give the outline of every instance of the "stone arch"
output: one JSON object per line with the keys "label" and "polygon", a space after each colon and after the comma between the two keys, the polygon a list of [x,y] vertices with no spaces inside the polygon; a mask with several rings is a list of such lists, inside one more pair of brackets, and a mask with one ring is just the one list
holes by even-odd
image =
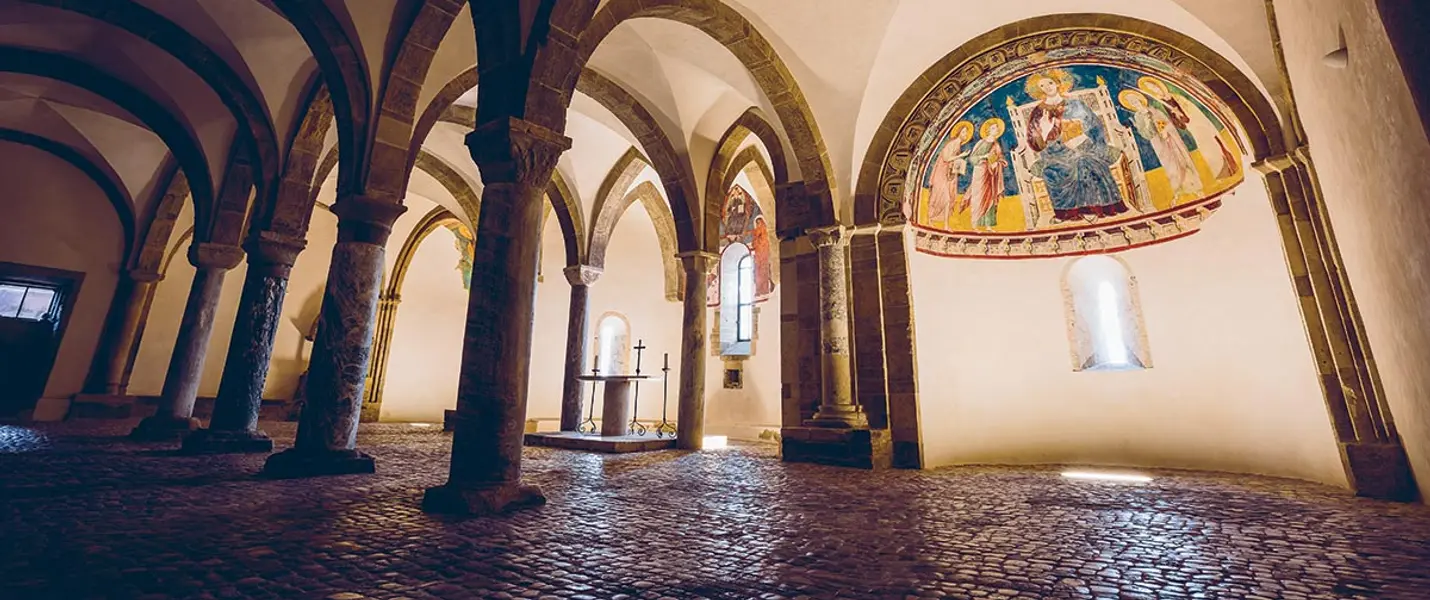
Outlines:
{"label": "stone arch", "polygon": [[585,227],[579,199],[573,193],[559,169],[553,169],[552,179],[546,190],[548,201],[543,213],[542,225],[550,214],[555,214],[563,235],[567,267],[582,264],[587,260],[588,240],[584,234]]}
{"label": "stone arch", "polygon": [[648,180],[631,190],[631,184],[649,165],[633,146],[617,161],[601,185],[594,205],[587,265],[604,269],[605,252],[618,221],[632,203],[639,201],[645,207],[655,227],[661,250],[666,300],[680,301],[684,274],[676,255],[680,251],[676,234],[676,223],[674,218],[656,186]]}
{"label": "stone arch", "polygon": [[97,164],[70,146],[45,138],[21,131],[10,129],[0,129],[0,140],[7,141],[32,147],[52,155],[70,164],[90,178],[103,192],[115,211],[123,232],[125,242],[123,259],[120,264],[127,265],[133,258],[136,241],[136,226],[133,202],[118,176],[107,164]]}
{"label": "stone arch", "polygon": [[196,74],[211,87],[237,120],[239,132],[250,137],[260,168],[260,194],[270,192],[269,187],[277,184],[279,149],[274,126],[257,93],[215,52],[185,29],[137,3],[73,2],[62,0],[22,0],[29,4],[44,6],[80,14],[122,29],[145,40],[171,55]]}
{"label": "stone arch", "polygon": [[[254,215],[255,227],[259,230],[269,230],[300,239],[305,238],[310,221],[316,194],[314,175],[318,165],[324,140],[333,122],[333,104],[326,85],[316,79],[312,83],[303,118],[294,131],[288,147],[284,172],[276,190],[255,208]],[[328,167],[329,172],[336,163],[337,153],[332,153],[334,163]]]}
{"label": "stone arch", "polygon": [[894,103],[872,139],[859,172],[854,197],[854,218],[856,225],[897,224],[904,220],[898,208],[904,180],[915,146],[948,99],[970,81],[1012,57],[1020,57],[1047,50],[1081,45],[1115,47],[1145,55],[1190,73],[1227,105],[1239,122],[1256,161],[1286,153],[1284,133],[1274,106],[1246,75],[1225,58],[1190,37],[1163,26],[1134,18],[1100,14],[1064,14],[1038,17],[1012,23],[973,38],[926,69]]}
{"label": "stone arch", "polygon": [[182,210],[183,203],[190,193],[187,179],[182,171],[176,168],[171,173],[168,184],[164,189],[163,195],[155,204],[154,213],[148,224],[144,239],[133,262],[133,271],[138,274],[156,276],[162,274],[167,250],[175,224]]}
{"label": "stone arch", "polygon": [[175,117],[161,104],[138,89],[86,63],[64,55],[18,48],[0,48],[0,72],[14,72],[63,81],[80,87],[109,100],[139,119],[157,135],[168,147],[186,173],[194,200],[196,222],[203,223],[212,218],[215,198],[214,182],[201,145],[192,129]]}
{"label": "stone arch", "polygon": [[[730,126],[717,143],[706,181],[703,235],[705,248],[714,248],[718,246],[718,225],[723,202],[734,174],[739,172],[742,167],[736,168],[740,156],[744,156],[747,152],[740,152],[740,146],[751,136],[757,137],[771,157],[767,165],[762,156],[755,150],[767,179],[773,185],[788,183],[788,176],[783,147],[773,128],[757,109],[752,107],[744,112]],[[776,213],[772,207],[761,207],[772,220]]]}
{"label": "stone arch", "polygon": [[370,125],[373,99],[365,54],[352,39],[351,35],[334,13],[322,3],[303,0],[270,0],[280,13],[292,24],[306,43],[317,62],[331,97],[337,126],[339,155],[345,158],[339,166],[339,193],[362,193],[360,183],[365,180],[367,155],[363,148]]}
{"label": "stone arch", "polygon": [[466,222],[474,227],[478,220],[480,209],[480,198],[465,177],[439,157],[424,150],[418,156],[416,167],[436,179],[456,201],[468,218]]}
{"label": "stone arch", "polygon": [[411,173],[412,161],[407,161],[413,129],[416,102],[437,49],[464,4],[461,0],[423,0],[415,9],[415,14],[402,38],[391,67],[386,74],[376,115],[377,124],[370,132],[368,169],[364,177],[365,189],[368,193],[401,199]]}
{"label": "stone arch", "polygon": [[[692,26],[726,47],[746,68],[772,104],[794,151],[805,186],[807,205],[779,207],[788,213],[782,220],[805,228],[836,224],[838,219],[833,200],[834,180],[833,171],[818,125],[798,83],[776,51],[758,30],[736,10],[717,0],[610,0],[591,20],[589,27],[580,35],[572,70],[583,69],[594,51],[616,26],[628,20],[642,18],[662,18]],[[575,78],[558,70],[537,70],[548,78],[543,84],[563,89],[568,98],[573,86],[561,87],[564,82]]]}
{"label": "stone arch", "polygon": [[395,328],[397,311],[406,274],[419,247],[431,233],[449,222],[461,222],[458,217],[445,208],[439,206],[430,211],[416,224],[399,251],[391,272],[386,275],[386,283],[381,294],[377,314],[368,373],[372,382],[366,391],[361,412],[363,421],[375,421],[378,417],[386,381],[387,370]]}

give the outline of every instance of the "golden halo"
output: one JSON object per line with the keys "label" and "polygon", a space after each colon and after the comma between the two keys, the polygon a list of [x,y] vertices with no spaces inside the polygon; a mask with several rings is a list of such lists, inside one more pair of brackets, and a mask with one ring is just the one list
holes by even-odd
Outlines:
{"label": "golden halo", "polygon": [[957,139],[972,140],[974,133],[974,127],[972,123],[965,120],[955,124],[951,130],[949,135],[950,139]]}
{"label": "golden halo", "polygon": [[1162,99],[1167,98],[1171,96],[1170,90],[1165,83],[1152,77],[1141,77],[1138,82],[1138,88],[1155,98]]}
{"label": "golden halo", "polygon": [[1055,81],[1061,94],[1067,94],[1072,90],[1075,81],[1073,75],[1064,69],[1053,69],[1045,72],[1039,72],[1029,76],[1025,81],[1025,92],[1034,99],[1041,101],[1046,97],[1038,85],[1041,80],[1048,79]]}
{"label": "golden halo", "polygon": [[979,134],[980,138],[985,138],[989,136],[989,130],[996,125],[1000,130],[1000,134],[1006,130],[1006,123],[1000,118],[995,117],[984,122],[979,129]]}
{"label": "golden halo", "polygon": [[1148,106],[1149,102],[1145,95],[1139,91],[1131,89],[1126,89],[1119,93],[1118,98],[1119,103],[1125,108],[1131,111],[1136,112],[1141,109],[1132,105],[1132,98],[1138,98],[1143,107]]}

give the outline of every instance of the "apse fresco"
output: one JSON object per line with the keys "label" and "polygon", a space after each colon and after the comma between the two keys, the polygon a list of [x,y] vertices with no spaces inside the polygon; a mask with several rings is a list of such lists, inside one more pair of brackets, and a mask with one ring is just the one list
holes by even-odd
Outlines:
{"label": "apse fresco", "polygon": [[920,249],[948,255],[1041,256],[1138,245],[1137,240],[1156,241],[1183,231],[1161,230],[1188,215],[1203,217],[1219,205],[1219,196],[1242,182],[1242,155],[1235,134],[1206,100],[1204,90],[1192,91],[1164,77],[1135,68],[1105,64],[1065,64],[1031,69],[989,86],[992,90],[953,117],[945,110],[942,127],[926,140],[912,166],[904,211],[919,231]]}
{"label": "apse fresco", "polygon": [[[755,287],[755,302],[761,302],[768,298],[774,287],[771,256],[771,227],[753,196],[740,185],[731,186],[722,210],[719,233],[719,249],[722,256],[732,244],[742,244],[754,255]],[[709,306],[718,306],[720,302],[720,290],[719,269],[714,269],[707,282],[707,297]]]}
{"label": "apse fresco", "polygon": [[457,269],[461,274],[463,288],[470,291],[474,256],[474,238],[469,228],[460,222],[453,221],[444,224],[454,237],[454,244],[460,255]]}

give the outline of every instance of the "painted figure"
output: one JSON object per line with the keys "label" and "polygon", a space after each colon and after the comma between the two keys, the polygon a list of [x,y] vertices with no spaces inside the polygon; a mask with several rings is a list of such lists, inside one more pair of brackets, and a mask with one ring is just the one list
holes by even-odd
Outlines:
{"label": "painted figure", "polygon": [[1029,170],[1043,178],[1054,210],[1054,224],[1080,218],[1090,219],[1117,215],[1128,211],[1111,169],[1121,157],[1121,152],[1107,143],[1104,126],[1097,114],[1082,101],[1068,96],[1073,84],[1073,76],[1062,69],[1031,75],[1026,82],[1027,93],[1039,102],[1030,113],[1025,135],[1028,144],[1038,156]]}
{"label": "painted figure", "polygon": [[967,172],[967,159],[962,147],[973,138],[973,123],[963,121],[955,125],[935,164],[931,175],[927,222],[931,225],[936,223],[947,227],[950,214],[958,195],[958,185],[960,178]]}
{"label": "painted figure", "polygon": [[753,223],[752,240],[750,245],[751,251],[755,258],[755,293],[757,298],[767,297],[773,290],[773,280],[771,270],[771,248],[769,227],[763,215],[757,215]]}
{"label": "painted figure", "polygon": [[991,231],[997,227],[997,207],[1005,192],[1004,172],[1008,164],[1000,139],[1006,128],[1003,119],[994,118],[987,121],[980,127],[980,139],[969,154],[968,164],[972,166],[971,182],[965,195],[960,199],[958,212],[968,209],[974,231],[985,230]]}
{"label": "painted figure", "polygon": [[1151,105],[1146,96],[1135,90],[1128,89],[1121,92],[1118,97],[1120,104],[1134,113],[1133,123],[1137,132],[1150,143],[1169,180],[1174,200],[1180,195],[1199,197],[1204,192],[1200,176],[1190,153],[1172,117],[1160,107]]}
{"label": "painted figure", "polygon": [[474,256],[474,240],[470,231],[465,225],[458,223],[450,223],[446,226],[453,233],[455,240],[455,246],[460,256],[457,269],[461,272],[464,289],[470,290]]}
{"label": "painted figure", "polygon": [[1193,100],[1180,93],[1172,92],[1165,83],[1152,77],[1142,77],[1138,83],[1138,87],[1152,97],[1164,109],[1178,129],[1187,131],[1191,135],[1215,179],[1230,177],[1236,173],[1236,160],[1225,144],[1217,127],[1196,104]]}

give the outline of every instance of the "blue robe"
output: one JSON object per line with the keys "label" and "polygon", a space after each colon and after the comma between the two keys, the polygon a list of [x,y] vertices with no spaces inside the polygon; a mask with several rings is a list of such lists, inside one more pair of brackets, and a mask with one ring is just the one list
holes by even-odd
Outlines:
{"label": "blue robe", "polygon": [[[1057,220],[1069,220],[1087,215],[1110,216],[1128,211],[1111,170],[1120,158],[1120,152],[1108,144],[1102,120],[1082,101],[1065,97],[1060,105],[1041,103],[1030,113],[1027,135],[1030,146],[1039,154],[1032,171],[1044,179]],[[1056,125],[1045,137],[1037,125],[1046,115],[1052,117]],[[1079,127],[1087,139],[1077,148],[1069,147],[1066,142],[1074,138]]]}

